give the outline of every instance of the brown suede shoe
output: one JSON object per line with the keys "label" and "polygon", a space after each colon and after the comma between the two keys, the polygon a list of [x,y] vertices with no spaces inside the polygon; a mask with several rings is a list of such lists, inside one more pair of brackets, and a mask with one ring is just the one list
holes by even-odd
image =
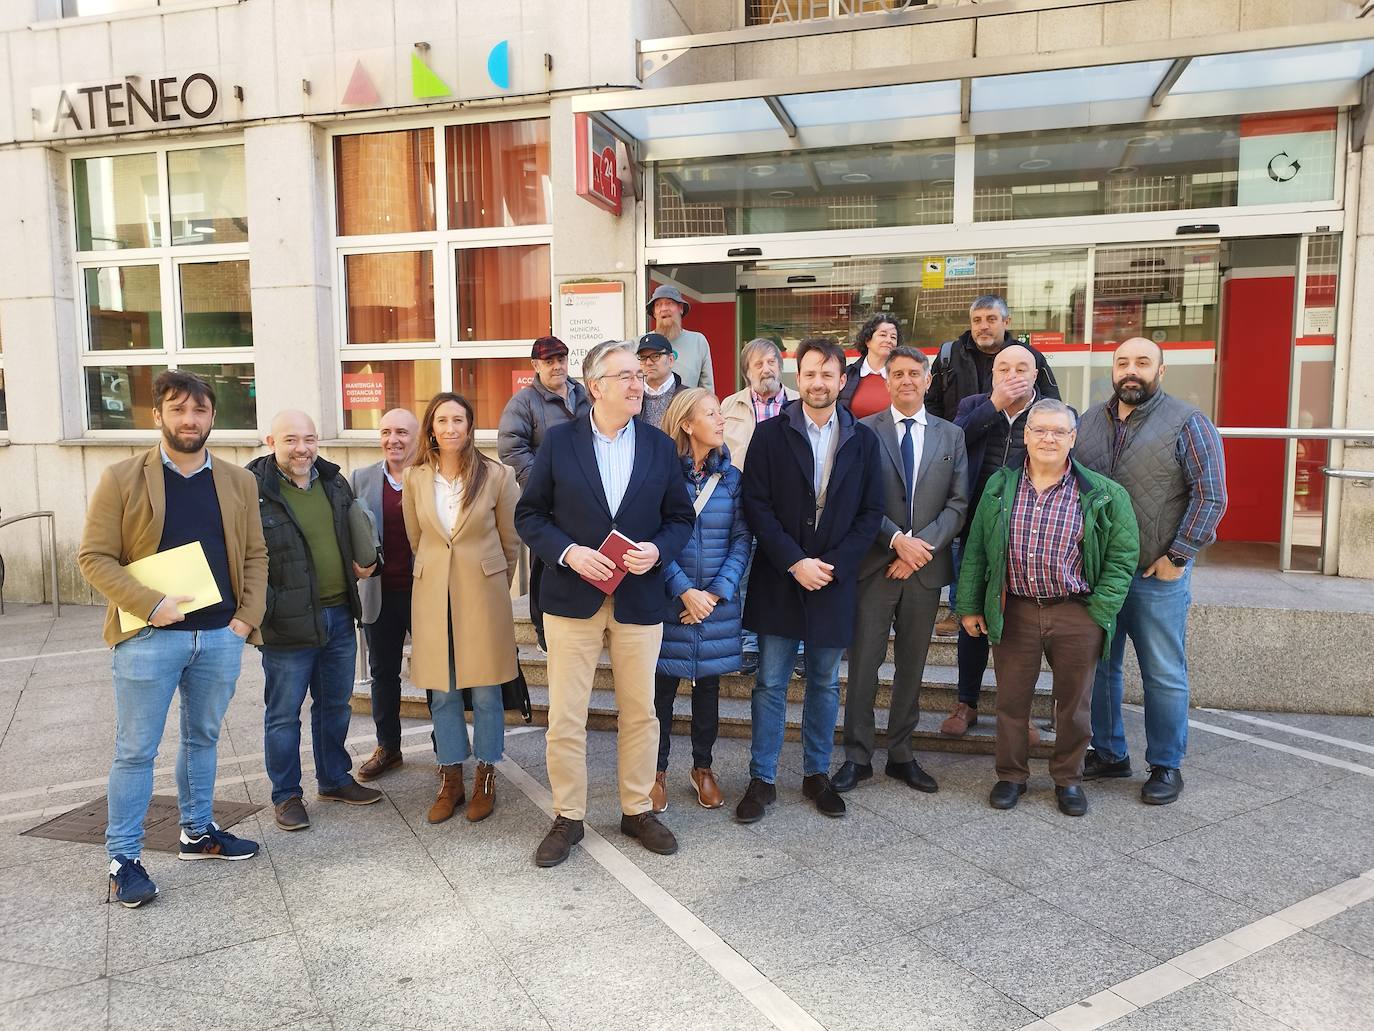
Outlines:
{"label": "brown suede shoe", "polygon": [[428,813],[427,819],[430,824],[436,824],[446,821],[452,817],[456,809],[463,804],[465,799],[462,763],[438,766],[438,772],[440,783],[438,794]]}
{"label": "brown suede shoe", "polygon": [[969,727],[977,724],[977,710],[960,701],[940,726],[940,733],[945,736],[956,737],[961,737],[966,734]]}
{"label": "brown suede shoe", "polygon": [[470,822],[478,822],[490,815],[494,808],[494,765],[479,762],[474,779],[474,794],[466,809],[466,819]]}
{"label": "brown suede shoe", "polygon": [[690,774],[692,785],[696,791],[699,803],[703,808],[710,809],[720,808],[725,802],[713,772],[711,768],[693,768]]}
{"label": "brown suede shoe", "polygon": [[955,616],[951,615],[935,623],[934,628],[935,635],[944,637],[957,636],[960,626],[960,622]]}
{"label": "brown suede shoe", "polygon": [[399,767],[403,764],[403,756],[399,750],[392,750],[379,745],[374,751],[371,757],[358,768],[357,779],[364,782],[373,780],[392,769]]}
{"label": "brown suede shoe", "polygon": [[555,818],[553,825],[536,850],[535,861],[537,866],[546,868],[559,865],[567,859],[575,845],[583,839],[584,833],[583,821],[570,819],[560,815]]}
{"label": "brown suede shoe", "polygon": [[666,783],[666,771],[657,771],[654,783],[650,791],[649,796],[651,802],[652,812],[656,814],[665,812],[668,807],[668,803]]}
{"label": "brown suede shoe", "polygon": [[651,811],[634,815],[622,815],[620,826],[621,832],[640,841],[643,846],[650,851],[662,855],[672,855],[677,851],[678,845],[675,837],[669,829],[660,822]]}

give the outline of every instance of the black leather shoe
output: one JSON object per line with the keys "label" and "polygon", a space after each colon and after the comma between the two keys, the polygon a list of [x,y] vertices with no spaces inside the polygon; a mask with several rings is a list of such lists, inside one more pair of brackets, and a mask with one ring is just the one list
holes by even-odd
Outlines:
{"label": "black leather shoe", "polygon": [[794,676],[799,679],[805,680],[807,675],[806,670],[806,660],[804,655],[797,658],[794,663],[793,672]]}
{"label": "black leather shoe", "polygon": [[1184,784],[1180,769],[1152,765],[1148,780],[1141,788],[1141,798],[1144,803],[1154,805],[1165,805],[1174,802],[1182,791]]}
{"label": "black leather shoe", "polygon": [[538,847],[535,856],[535,861],[538,867],[552,867],[560,864],[567,859],[573,847],[583,839],[584,833],[583,821],[557,816],[550,830]]}
{"label": "black leather shoe", "polygon": [[1095,749],[1089,748],[1085,754],[1083,774],[1083,780],[1092,780],[1112,778],[1129,778],[1132,773],[1131,764],[1129,756],[1114,762],[1105,761]]}
{"label": "black leather shoe", "polygon": [[736,819],[741,823],[747,824],[757,822],[763,817],[767,808],[776,801],[776,789],[775,785],[753,777],[736,809]]}
{"label": "black leather shoe", "polygon": [[857,786],[860,781],[871,779],[873,775],[873,769],[871,765],[845,761],[831,779],[831,785],[836,792],[848,792]]}
{"label": "black leather shoe", "polygon": [[824,774],[815,774],[804,777],[802,787],[804,797],[813,801],[818,811],[824,815],[831,817],[839,817],[845,815],[846,809],[844,801],[832,785],[828,776]]}
{"label": "black leather shoe", "polygon": [[759,653],[754,651],[746,651],[742,653],[742,660],[740,673],[745,676],[753,676],[757,673],[759,666]]}
{"label": "black leather shoe", "polygon": [[889,777],[897,780],[916,790],[926,793],[934,793],[938,791],[938,786],[935,780],[915,761],[896,762],[889,760],[885,768],[885,774]]}
{"label": "black leather shoe", "polygon": [[1059,811],[1068,816],[1077,817],[1085,815],[1088,808],[1086,797],[1082,787],[1078,785],[1056,786],[1055,791]]}
{"label": "black leather shoe", "polygon": [[995,784],[989,795],[989,803],[994,809],[1007,810],[1014,808],[1027,789],[1026,784],[999,780]]}

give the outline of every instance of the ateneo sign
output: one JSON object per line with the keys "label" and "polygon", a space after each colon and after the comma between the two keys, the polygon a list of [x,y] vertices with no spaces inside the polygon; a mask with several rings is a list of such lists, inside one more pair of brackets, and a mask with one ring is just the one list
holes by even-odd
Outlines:
{"label": "ateneo sign", "polygon": [[174,75],[143,79],[133,75],[114,82],[65,86],[40,98],[35,90],[35,129],[52,138],[95,135],[109,132],[178,127],[188,123],[199,123],[215,119],[220,106],[220,88],[208,73],[195,72],[182,76]]}

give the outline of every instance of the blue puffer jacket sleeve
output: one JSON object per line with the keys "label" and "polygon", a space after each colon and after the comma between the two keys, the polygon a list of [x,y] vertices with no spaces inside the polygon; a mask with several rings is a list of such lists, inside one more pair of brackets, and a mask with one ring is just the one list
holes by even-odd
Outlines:
{"label": "blue puffer jacket sleeve", "polygon": [[[737,671],[741,663],[740,642],[742,610],[739,599],[740,582],[749,557],[752,540],[741,509],[741,473],[730,464],[728,450],[723,447],[708,458],[703,477],[698,480],[688,458],[683,458],[683,473],[694,501],[707,477],[718,472],[722,477],[696,520],[691,537],[675,561],[665,567],[664,631],[657,672],[690,680]],[[684,625],[679,618],[683,610],[679,595],[691,588],[705,590],[721,598],[710,617],[702,624]]]}

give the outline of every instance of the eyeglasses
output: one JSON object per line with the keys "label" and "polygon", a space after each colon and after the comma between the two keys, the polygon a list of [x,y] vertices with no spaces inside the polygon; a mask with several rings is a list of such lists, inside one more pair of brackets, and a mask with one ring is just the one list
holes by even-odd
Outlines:
{"label": "eyeglasses", "polygon": [[647,378],[644,373],[627,371],[614,375],[603,375],[596,378],[603,380],[609,379],[618,381],[623,386],[629,386],[632,382],[637,381],[642,384],[646,382]]}
{"label": "eyeglasses", "polygon": [[[638,355],[638,361],[642,364],[646,364],[656,362],[664,358],[668,357],[668,352],[656,352],[642,354]],[[676,353],[673,351],[673,357],[676,357]]]}
{"label": "eyeglasses", "polygon": [[1056,429],[1032,427],[1027,427],[1026,432],[1031,437],[1053,441],[1060,441],[1065,440],[1072,436],[1075,431],[1071,430]]}

